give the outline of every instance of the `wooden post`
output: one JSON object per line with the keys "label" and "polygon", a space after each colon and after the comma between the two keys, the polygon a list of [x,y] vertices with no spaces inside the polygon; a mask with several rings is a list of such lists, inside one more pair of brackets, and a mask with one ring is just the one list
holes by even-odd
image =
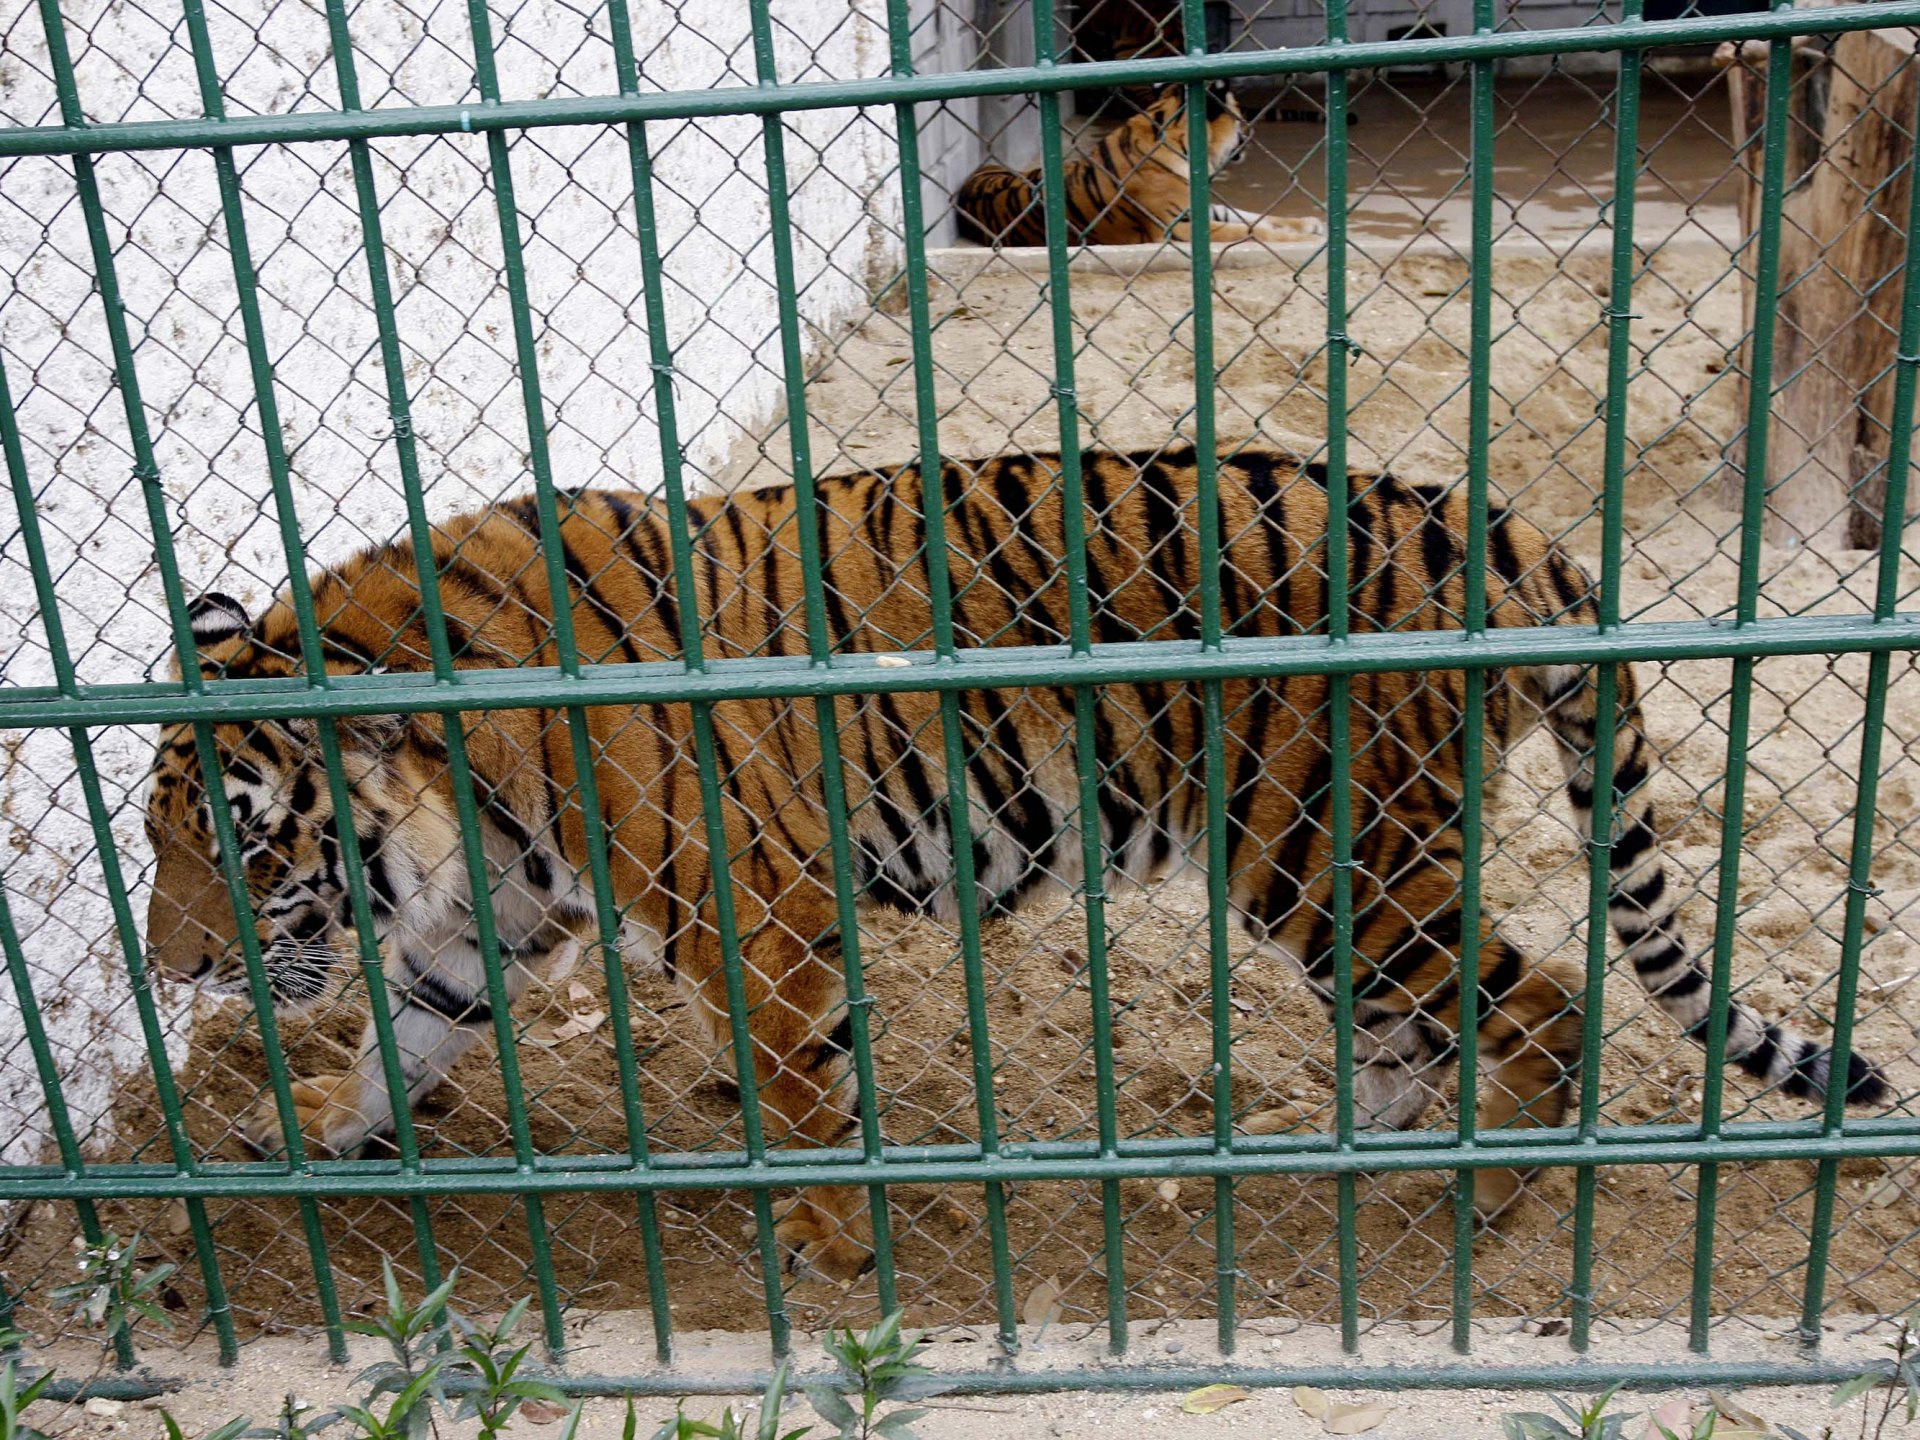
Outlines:
{"label": "wooden post", "polygon": [[[1878,505],[1884,490],[1910,169],[1916,84],[1916,31],[1891,29],[1840,35],[1823,58],[1815,45],[1796,50],[1794,125],[1788,160],[1789,193],[1782,214],[1781,291],[1774,355],[1775,390],[1769,443],[1767,539],[1830,549],[1872,547],[1879,539]],[[1728,44],[1715,56],[1727,67],[1736,143],[1757,136],[1766,81],[1749,44],[1738,51]],[[1759,153],[1743,151],[1742,223],[1749,237],[1758,223]],[[1752,329],[1754,246],[1743,257],[1749,333]]]}

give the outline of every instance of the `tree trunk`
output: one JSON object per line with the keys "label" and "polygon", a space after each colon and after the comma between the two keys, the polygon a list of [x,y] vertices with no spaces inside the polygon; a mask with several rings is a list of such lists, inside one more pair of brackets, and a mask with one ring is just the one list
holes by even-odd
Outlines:
{"label": "tree trunk", "polygon": [[[1877,544],[1885,477],[1913,136],[1916,31],[1884,30],[1840,35],[1822,61],[1812,45],[1794,58],[1795,124],[1790,128],[1788,192],[1782,212],[1780,287],[1766,478],[1769,494],[1765,535],[1773,541],[1852,549]],[[1764,43],[1742,47],[1723,46],[1719,58],[1727,65],[1736,144],[1757,133],[1765,103]],[[1759,225],[1760,154],[1743,151],[1742,222],[1751,238]],[[1750,243],[1742,259],[1751,335],[1757,244]]]}

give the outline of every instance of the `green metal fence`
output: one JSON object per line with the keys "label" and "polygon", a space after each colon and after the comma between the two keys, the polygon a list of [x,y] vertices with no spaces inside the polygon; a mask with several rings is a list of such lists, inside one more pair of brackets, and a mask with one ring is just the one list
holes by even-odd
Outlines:
{"label": "green metal fence", "polygon": [[[1897,1162],[1920,1153],[1920,1124],[1904,1112],[1848,1116],[1836,1093],[1816,1115],[1739,1103],[1723,1079],[1746,855],[1756,686],[1777,657],[1826,657],[1829,677],[1864,686],[1859,721],[1822,733],[1829,760],[1857,787],[1822,824],[1837,961],[1793,985],[1816,991],[1843,1071],[1863,995],[1862,956],[1903,914],[1873,912],[1878,860],[1907,844],[1906,817],[1877,811],[1877,785],[1911,740],[1888,697],[1920,642],[1901,571],[1920,314],[1920,267],[1911,256],[1895,283],[1902,298],[1882,543],[1834,567],[1844,582],[1873,568],[1865,586],[1822,611],[1770,586],[1764,485],[1745,486],[1736,530],[1737,590],[1728,610],[1673,621],[1624,610],[1627,486],[1636,464],[1629,391],[1658,369],[1646,341],[1636,368],[1636,287],[1669,284],[1634,244],[1646,56],[1664,47],[1755,37],[1769,43],[1759,232],[1739,248],[1754,280],[1745,469],[1764,477],[1788,173],[1790,40],[1920,22],[1920,3],[1647,21],[1629,0],[1622,15],[1590,28],[1501,28],[1491,0],[1476,0],[1473,35],[1354,43],[1341,4],[1329,5],[1325,44],[1306,49],[916,75],[906,0],[889,0],[889,74],[863,79],[791,79],[778,64],[782,26],[766,0],[752,5],[749,82],[703,90],[646,90],[626,0],[606,6],[614,85],[603,94],[504,99],[496,68],[511,32],[478,0],[467,9],[474,99],[456,104],[363,104],[345,0],[327,0],[325,38],[333,95],[279,113],[226,114],[233,79],[214,43],[227,15],[186,0],[182,12],[202,114],[104,122],[90,120],[57,0],[39,0],[43,40],[60,123],[0,130],[0,158],[54,157],[69,168],[88,253],[82,268],[111,353],[96,386],[114,397],[183,681],[91,682],[61,620],[101,612],[79,560],[58,564],[29,453],[62,454],[54,415],[0,391],[0,430],[15,507],[7,557],[29,571],[51,680],[0,689],[0,724],[18,735],[64,732],[72,780],[48,787],[89,832],[152,1089],[148,1133],[107,1158],[74,1126],[63,1094],[84,1068],[50,1042],[42,1013],[64,1002],[40,931],[41,959],[0,907],[20,1038],[42,1089],[40,1119],[58,1162],[28,1156],[0,1168],[17,1235],[68,1223],[89,1242],[109,1225],[178,1248],[181,1302],[216,1335],[223,1359],[274,1312],[237,1317],[229,1283],[245,1244],[222,1236],[240,1206],[289,1217],[309,1277],[280,1280],[342,1354],[342,1319],[370,1279],[369,1255],[408,1234],[412,1256],[394,1256],[430,1286],[453,1261],[492,1247],[536,1296],[549,1349],[564,1353],[567,1315],[598,1309],[609,1266],[639,1266],[634,1301],[647,1309],[664,1366],[676,1331],[675,1205],[700,1205],[708,1264],[746,1263],[778,1356],[793,1344],[793,1289],[772,1236],[776,1193],[823,1184],[865,1187],[874,1208],[878,1266],[870,1290],[809,1300],[806,1319],[902,1304],[953,1323],[982,1322],[999,1350],[964,1381],[985,1388],[1183,1384],[1230,1375],[1275,1383],[1781,1381],[1826,1378],[1843,1369],[1816,1350],[1828,1315],[1832,1239],[1864,1201],[1849,1166],[1900,1185]],[[1597,52],[1617,55],[1617,78],[1595,94],[1613,136],[1611,187],[1594,232],[1605,239],[1605,389],[1596,426],[1601,624],[1595,629],[1489,630],[1483,572],[1469,565],[1466,625],[1458,632],[1353,634],[1337,604],[1324,634],[1269,640],[1222,635],[1215,465],[1201,459],[1198,640],[1108,644],[1092,639],[1078,440],[1088,427],[1075,365],[1087,352],[1058,184],[1048,186],[1045,385],[1063,454],[1072,634],[1062,646],[971,649],[957,642],[936,484],[929,483],[933,648],[885,664],[832,650],[829,581],[814,529],[798,526],[805,656],[713,658],[704,653],[677,405],[698,380],[679,357],[655,210],[655,122],[757,116],[774,284],[782,300],[774,350],[803,514],[814,503],[808,417],[817,337],[800,308],[788,147],[803,112],[851,110],[887,123],[904,182],[897,191],[913,448],[936,476],[943,440],[934,273],[924,237],[921,107],[983,94],[1037,94],[1044,166],[1063,164],[1061,100],[1068,92],[1164,80],[1188,85],[1196,140],[1208,80],[1324,76],[1324,460],[1332,515],[1343,516],[1350,482],[1349,91],[1374,69],[1417,61],[1468,67],[1465,399],[1469,553],[1484,557],[1498,446],[1511,428],[1495,418],[1496,61]],[[1183,1132],[1132,1133],[1117,1112],[1132,1065],[1116,1038],[1115,937],[1139,922],[1096,879],[1067,913],[1078,934],[1035,935],[1026,953],[1060,954],[1085,978],[1085,1030],[1069,1039],[1094,1076],[1095,1114],[1051,1138],[995,1097],[1015,1043],[989,1032],[1006,974],[988,958],[981,917],[966,903],[932,981],[951,981],[948,1111],[913,1139],[883,1132],[888,1018],[867,991],[887,938],[863,929],[856,905],[833,697],[938,695],[959,894],[972,896],[962,693],[1066,686],[1074,694],[1081,805],[1097,807],[1093,698],[1097,686],[1166,681],[1196,688],[1206,713],[1207,821],[1212,854],[1227,832],[1222,681],[1324,674],[1331,678],[1335,1018],[1327,1047],[1334,1099],[1316,1125],[1285,1135],[1239,1135],[1233,1075],[1255,1037],[1234,993],[1245,979],[1216,866],[1191,929],[1203,938],[1193,1015],[1205,1017],[1202,1070]],[[489,894],[462,717],[507,708],[561,716],[581,781],[614,1082],[600,1097],[523,1081],[526,1017],[516,1022],[488,901],[478,904],[503,1106],[504,1144],[455,1155],[401,1115],[391,1154],[332,1161],[307,1155],[296,1137],[279,1161],[235,1158],[228,1108],[209,1130],[233,1077],[263,1079],[285,1129],[297,1136],[292,1088],[326,1037],[287,1040],[272,1009],[258,945],[246,942],[253,1017],[220,1039],[214,1068],[184,1082],[121,859],[121,806],[102,783],[101,736],[126,745],[125,727],[192,721],[242,935],[250,915],[209,722],[269,715],[315,721],[336,809],[351,808],[335,724],[365,714],[432,712],[446,716],[450,766],[475,894]],[[505,340],[527,432],[513,442],[536,492],[551,595],[567,595],[538,324],[524,254],[528,203],[515,195],[516,144],[565,127],[611,129],[629,171],[633,249],[679,610],[683,659],[624,664],[582,655],[566,604],[554,606],[559,665],[498,671],[455,669],[435,581],[423,586],[433,666],[424,674],[327,675],[306,572],[317,521],[301,507],[282,407],[303,402],[277,373],[250,248],[247,157],[343,147],[357,254],[334,263],[363,267],[405,524],[422,575],[432,577],[433,476],[422,462],[411,407],[433,376],[408,363],[384,230],[405,192],[380,150],[402,137],[481,136],[492,262],[511,301]],[[1352,676],[1456,668],[1469,676],[1464,882],[1468,937],[1482,905],[1487,675],[1505,665],[1632,660],[1650,669],[1707,660],[1729,668],[1699,704],[1724,781],[1691,818],[1720,827],[1711,954],[1716,1001],[1697,1098],[1632,1122],[1613,1118],[1607,1055],[1605,870],[1594,876],[1585,927],[1586,995],[1578,1120],[1551,1130],[1478,1133],[1471,1065],[1462,1067],[1455,1125],[1403,1134],[1357,1128],[1353,1093]],[[714,730],[728,701],[767,697],[815,706],[831,818],[851,1040],[860,1097],[858,1145],[832,1153],[768,1145],[749,1066],[738,1077],[748,1101],[700,1144],[650,1144],[650,1068],[676,1043],[628,998],[586,709],[690,706],[701,766],[706,838],[727,853]],[[167,165],[210,154],[219,209],[211,224],[232,265],[222,284],[235,307],[262,462],[251,495],[270,503],[297,612],[306,678],[286,681],[201,680],[179,547],[184,535],[204,561],[192,507],[166,486],[155,429],[171,421],[142,396],[165,327],[134,332],[122,280],[152,233],[119,219],[100,191],[102,165],[158,151]],[[1079,1279],[1116,1356],[1139,1353],[1141,1315],[1168,1315],[1129,1234],[1147,1223],[1164,1179],[1183,1197],[1182,1239],[1208,1251],[1210,1283],[1182,1311],[1217,1316],[1218,1360],[1025,1371],[1018,1357],[1037,1234],[1031,1197],[1093,1186],[1100,1212]],[[1544,1262],[1548,1298],[1531,1315],[1564,1317],[1570,1355],[1410,1369],[1368,1349],[1362,1334],[1383,1317],[1443,1320],[1467,1357],[1491,1297],[1499,1314],[1530,1314],[1504,1297],[1476,1246],[1471,1178],[1479,1168],[1542,1167],[1572,1177],[1571,1202],[1550,1233],[1567,1241]],[[1599,1273],[1628,1274],[1602,1230],[1602,1198],[1631,1166],[1664,1176],[1687,1197],[1681,1297],[1690,1350],[1658,1364],[1583,1357],[1614,1315]],[[1723,1188],[1766,1161],[1812,1168],[1770,1207],[1801,1247],[1761,1257],[1762,1289],[1794,1292],[1791,1316],[1807,1348],[1769,1361],[1713,1359],[1713,1330],[1743,1295],[1719,1279]],[[1266,1202],[1247,1187],[1276,1178],[1326,1180],[1320,1240],[1279,1242],[1327,1298],[1290,1312],[1329,1323],[1355,1354],[1347,1367],[1235,1359],[1244,1327],[1285,1307],[1271,1295]],[[1381,1176],[1439,1175],[1445,1191],[1420,1212],[1393,1210],[1414,1227],[1439,1217],[1426,1284],[1437,1297],[1389,1316],[1369,1297],[1393,1241],[1362,1247]],[[1220,440],[1219,281],[1199,220],[1186,329],[1196,381],[1180,424],[1203,458]],[[895,1248],[942,1225],[940,1191],[979,1198],[969,1243],[918,1267],[959,1271],[978,1285],[977,1304],[932,1300],[902,1280]],[[716,893],[735,1055],[750,1054],[733,898]],[[1871,1235],[1893,1287],[1920,1288],[1907,1258],[1915,1223],[1903,1207]],[[382,964],[351,826],[342,830],[368,994]],[[729,1389],[742,1377],[575,1375],[581,1388]],[[35,1274],[14,1278],[6,1302],[25,1320],[45,1301]],[[632,1226],[605,1255],[581,1249],[580,1224]],[[614,1134],[586,1140],[568,1101],[608,1109]],[[391,1086],[399,1091],[396,1045],[382,1007],[372,1007]],[[1460,992],[1478,1004],[1478,945],[1460,954]],[[1355,585],[1343,545],[1329,547],[1330,593]],[[1054,54],[1049,0],[1032,7],[1039,52]],[[1085,828],[1087,874],[1103,869],[1098,825]],[[1191,173],[1195,216],[1207,211],[1211,178]],[[1199,0],[1185,0],[1186,34],[1204,34]],[[1499,1255],[1504,1274],[1526,1271],[1534,1257]],[[1602,725],[1597,765],[1610,766],[1611,731]],[[1612,672],[1602,681],[1602,713],[1613,707]]]}

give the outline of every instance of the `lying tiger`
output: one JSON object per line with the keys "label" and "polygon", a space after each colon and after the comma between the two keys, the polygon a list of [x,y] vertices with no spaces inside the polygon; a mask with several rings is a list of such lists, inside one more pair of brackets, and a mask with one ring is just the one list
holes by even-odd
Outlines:
{"label": "lying tiger", "polygon": [[[1088,155],[1066,161],[1062,171],[1069,244],[1124,244],[1192,240],[1185,86],[1164,87],[1148,107],[1107,134]],[[974,171],[957,192],[956,203],[962,235],[987,245],[1040,246],[1047,242],[1039,168],[1022,173],[991,162]],[[1251,239],[1280,243],[1308,238],[1319,231],[1318,221],[1278,220],[1218,204],[1211,206],[1210,240],[1223,243]],[[1236,100],[1223,86],[1206,89],[1209,173],[1217,173],[1240,157],[1249,129]]]}
{"label": "lying tiger", "polygon": [[[832,646],[837,653],[927,651],[931,627],[920,472],[912,467],[821,480],[816,513],[798,516],[790,487],[692,501],[695,595],[673,586],[665,505],[638,492],[582,491],[559,498],[559,521],[574,629],[587,660],[679,660],[681,607],[698,603],[709,655],[805,654],[796,525],[817,525]],[[1405,1128],[1418,1121],[1458,1050],[1463,678],[1459,672],[1421,671],[1353,677],[1355,1104],[1366,1126]],[[748,698],[719,703],[714,726],[758,1083],[771,1137],[797,1146],[842,1146],[856,1126],[815,707]],[[372,907],[388,956],[387,995],[407,1096],[390,1098],[371,1029],[351,1073],[310,1077],[293,1087],[303,1133],[320,1152],[348,1153],[437,1086],[492,1024],[440,718],[426,714],[338,721]],[[1227,853],[1231,915],[1254,950],[1298,969],[1323,1000],[1333,991],[1327,679],[1224,680]],[[638,952],[675,979],[719,1045],[727,1012],[693,736],[687,706],[658,704],[589,711],[615,894]],[[353,935],[339,829],[311,722],[219,722],[215,736],[273,993],[292,1008],[328,994]],[[465,717],[498,934],[513,997],[542,956],[591,924],[588,854],[569,739],[550,710],[490,710]],[[994,915],[1082,877],[1072,693],[1044,688],[962,695],[978,906]],[[944,466],[954,625],[965,646],[1060,644],[1070,622],[1056,456],[1026,455]],[[836,700],[859,882],[868,903],[953,916],[956,908],[937,697],[907,692]],[[1095,641],[1193,640],[1199,635],[1196,470],[1192,452],[1085,455],[1090,618]],[[1152,883],[1194,856],[1205,827],[1202,704],[1193,684],[1108,685],[1094,706],[1105,884]],[[1325,629],[1328,508],[1325,470],[1264,449],[1223,457],[1219,475],[1222,620],[1230,637],[1301,635]],[[1568,957],[1534,958],[1484,926],[1477,1053],[1483,1129],[1561,1121],[1580,1054],[1582,968]],[[1349,545],[1355,629],[1456,630],[1464,603],[1465,497],[1380,476],[1355,484]],[[449,521],[434,536],[448,637],[463,670],[558,662],[534,503],[523,499]],[[176,725],[160,738],[147,825],[159,861],[147,933],[159,963],[222,994],[246,989],[191,732]],[[1643,787],[1652,761],[1631,669],[1621,668],[1613,783],[1621,798],[1611,855],[1611,920],[1642,985],[1689,1035],[1703,1033],[1711,986],[1682,935]],[[427,671],[430,651],[411,548],[398,543],[365,552],[312,581],[330,671]],[[1496,674],[1487,686],[1487,732],[1506,747],[1542,717],[1559,746],[1579,821],[1590,821],[1597,672],[1558,663]],[[1498,627],[1594,622],[1591,581],[1535,527],[1509,510],[1489,522],[1488,619]],[[295,612],[284,598],[253,619],[230,599],[208,595],[193,611],[202,672],[238,679],[298,674]],[[858,1189],[808,1189],[779,1229],[805,1265],[844,1278],[868,1262],[870,1229]],[[1829,1050],[1732,1002],[1726,1055],[1763,1083],[1811,1099],[1829,1086]],[[1480,1170],[1475,1204],[1492,1216],[1516,1194],[1513,1172]],[[1886,1090],[1877,1068],[1850,1056],[1848,1097],[1872,1103]],[[258,1147],[281,1143],[270,1107],[247,1121]],[[1254,1113],[1243,1129],[1276,1129],[1273,1114]]]}

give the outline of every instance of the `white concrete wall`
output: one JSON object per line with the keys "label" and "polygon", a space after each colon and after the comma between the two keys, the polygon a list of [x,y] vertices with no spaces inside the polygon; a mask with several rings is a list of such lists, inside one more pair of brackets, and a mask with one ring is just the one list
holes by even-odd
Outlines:
{"label": "white concrete wall", "polygon": [[[1326,10],[1322,0],[1236,0],[1235,47],[1245,49],[1297,48],[1321,43],[1326,33]],[[1472,34],[1473,0],[1356,0],[1349,8],[1349,35],[1356,42],[1386,41],[1390,32],[1412,24],[1427,24],[1450,36]],[[1496,10],[1506,28],[1533,29],[1569,28],[1596,23],[1596,6],[1571,0],[1499,0]],[[1599,53],[1561,56],[1558,68],[1567,73],[1611,73],[1616,64],[1612,55]],[[1503,76],[1544,72],[1546,60],[1526,58],[1497,62],[1496,71]],[[1606,0],[1597,18],[1617,22],[1621,10],[1617,0]],[[1324,82],[1317,77],[1303,77],[1300,83],[1314,88]]]}
{"label": "white concrete wall", "polygon": [[[34,158],[0,166],[0,340],[77,663],[86,682],[131,681],[157,672],[166,639],[160,592],[69,164]],[[182,570],[190,589],[220,588],[258,606],[284,579],[210,156],[157,153],[101,159],[99,174]],[[323,561],[402,532],[404,515],[345,145],[241,151],[251,242],[303,526],[313,555]],[[527,444],[484,140],[452,136],[376,143],[376,168],[429,509],[441,517],[529,487]],[[626,142],[614,129],[546,129],[515,137],[512,152],[556,481],[653,487],[660,476]],[[759,120],[651,126],[681,435],[695,484],[717,485],[779,417],[781,381]],[[113,1084],[145,1065],[99,864],[64,738],[5,735],[0,808],[6,883],[78,1125],[101,1143]],[[812,111],[791,116],[786,141],[800,307],[816,347],[869,307],[871,286],[897,266],[899,205],[890,112]],[[185,29],[175,0],[65,0],[68,29],[90,118],[105,121],[200,114]],[[245,0],[209,8],[231,113],[333,108],[338,102],[322,7],[299,0]],[[464,0],[354,7],[362,99],[369,107],[475,99]],[[505,97],[608,93],[615,85],[603,7],[530,0],[494,10]],[[670,90],[753,83],[746,5],[738,0],[632,0],[643,86]],[[885,71],[884,0],[822,0],[775,6],[782,79],[855,78]],[[43,684],[52,679],[10,501],[0,505],[0,627],[0,685]],[[0,0],[0,124],[56,123],[43,35],[31,0]],[[137,809],[152,733],[110,730],[96,740],[107,805],[141,918],[148,856]],[[25,1161],[41,1148],[41,1108],[16,1008],[0,997],[0,1160]],[[187,1017],[171,994],[162,998],[180,1057]]]}

